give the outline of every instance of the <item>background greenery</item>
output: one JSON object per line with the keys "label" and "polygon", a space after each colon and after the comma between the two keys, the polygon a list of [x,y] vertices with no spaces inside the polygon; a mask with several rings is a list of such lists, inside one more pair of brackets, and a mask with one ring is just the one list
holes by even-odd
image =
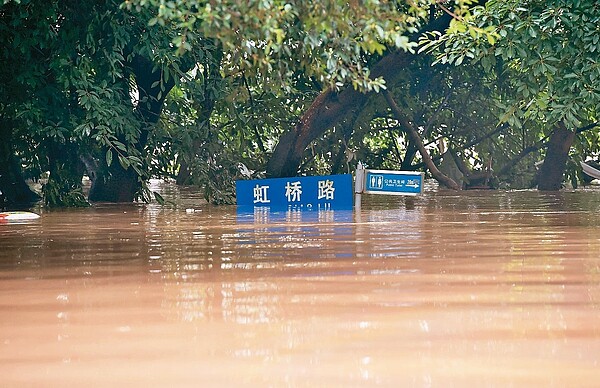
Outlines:
{"label": "background greenery", "polygon": [[[197,185],[212,203],[232,203],[235,199],[233,180],[266,176],[273,158],[282,158],[276,147],[286,139],[303,136],[298,125],[314,119],[326,124],[319,131],[308,125],[308,146],[300,147],[301,161],[291,169],[297,174],[351,173],[359,160],[373,168],[425,169],[424,161],[406,127],[413,127],[438,167],[466,188],[533,188],[539,184],[538,167],[549,159],[553,135],[561,128],[576,134],[570,144],[563,142],[568,154],[559,176],[575,187],[584,180],[577,162],[599,156],[598,108],[600,104],[600,5],[594,0],[460,1],[298,1],[90,0],[4,0],[0,8],[0,184],[0,207],[36,199],[21,184],[26,180],[43,181],[42,197],[48,206],[84,206],[90,201],[127,201],[153,199],[145,184],[150,177],[175,179],[178,184]],[[336,102],[343,114],[327,122],[325,111]],[[386,90],[401,110],[394,115],[381,92]],[[82,176],[89,176],[93,184],[87,197],[82,190]],[[350,94],[356,104],[351,106],[343,99]]]}

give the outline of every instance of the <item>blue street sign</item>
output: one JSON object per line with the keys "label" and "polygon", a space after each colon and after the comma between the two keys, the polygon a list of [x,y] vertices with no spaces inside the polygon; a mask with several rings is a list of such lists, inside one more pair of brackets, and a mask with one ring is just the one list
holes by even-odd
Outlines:
{"label": "blue street sign", "polygon": [[349,174],[339,175],[281,178],[276,178],[257,180],[244,180],[236,181],[236,198],[238,206],[251,207],[267,207],[279,209],[296,209],[317,210],[340,209],[352,209],[353,203],[352,176]]}
{"label": "blue street sign", "polygon": [[424,174],[420,172],[394,171],[384,170],[370,170],[366,169],[364,179],[364,193],[398,195],[417,195],[423,193],[423,178]]}

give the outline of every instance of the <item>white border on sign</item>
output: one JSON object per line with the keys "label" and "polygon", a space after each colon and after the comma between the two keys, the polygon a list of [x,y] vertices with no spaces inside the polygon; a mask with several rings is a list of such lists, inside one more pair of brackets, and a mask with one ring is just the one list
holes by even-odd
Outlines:
{"label": "white border on sign", "polygon": [[424,175],[424,173],[423,172],[409,171],[389,170],[380,170],[368,169],[364,169],[366,175],[367,172],[378,174],[384,174],[405,175]]}
{"label": "white border on sign", "polygon": [[[355,210],[359,216],[360,215],[362,198],[362,194],[396,195],[407,196],[417,196],[423,194],[424,190],[424,172],[387,170],[377,170],[365,169],[361,162],[359,162],[355,174]],[[380,191],[372,191],[366,190],[366,180],[367,172],[374,174],[404,175],[415,176],[421,176],[420,192],[415,193]]]}

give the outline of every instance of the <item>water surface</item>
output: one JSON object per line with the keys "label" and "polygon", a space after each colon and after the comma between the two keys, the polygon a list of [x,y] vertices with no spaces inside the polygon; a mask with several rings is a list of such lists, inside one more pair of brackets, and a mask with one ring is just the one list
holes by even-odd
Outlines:
{"label": "water surface", "polygon": [[2,386],[62,387],[233,386],[595,386],[600,376],[600,190],[589,189],[548,195],[530,191],[506,192],[433,192],[418,198],[366,197],[361,212],[339,211],[270,213],[260,210],[239,215],[234,207],[213,207],[202,204],[197,195],[167,186],[157,187],[177,205],[97,205],[89,209],[43,210],[40,221],[0,224],[0,373]]}

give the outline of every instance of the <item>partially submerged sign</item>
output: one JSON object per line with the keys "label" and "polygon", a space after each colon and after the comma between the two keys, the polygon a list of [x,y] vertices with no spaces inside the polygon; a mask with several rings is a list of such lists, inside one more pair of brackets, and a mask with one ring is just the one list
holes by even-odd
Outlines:
{"label": "partially submerged sign", "polygon": [[424,173],[420,172],[384,170],[376,170],[364,169],[360,164],[356,171],[356,186],[355,190],[357,194],[365,193],[372,194],[403,195],[413,196],[423,194]]}
{"label": "partially submerged sign", "polygon": [[352,174],[338,175],[263,179],[259,180],[244,180],[236,181],[236,193],[237,205],[241,208],[269,208],[277,210],[308,210],[353,209],[353,193],[356,193],[356,207],[360,208],[360,197],[361,193],[416,196],[423,193],[424,174],[420,172],[384,170],[373,170],[365,169],[360,162],[356,172],[356,178],[354,192],[352,188]]}
{"label": "partially submerged sign", "polygon": [[249,207],[268,207],[278,209],[303,209],[310,210],[351,209],[353,204],[352,176],[348,174],[340,175],[283,178],[276,178],[256,180],[244,180],[236,181],[236,198],[238,206]]}

